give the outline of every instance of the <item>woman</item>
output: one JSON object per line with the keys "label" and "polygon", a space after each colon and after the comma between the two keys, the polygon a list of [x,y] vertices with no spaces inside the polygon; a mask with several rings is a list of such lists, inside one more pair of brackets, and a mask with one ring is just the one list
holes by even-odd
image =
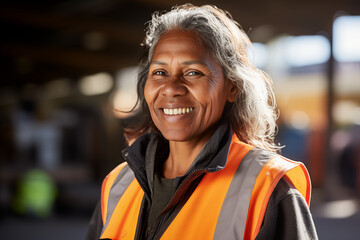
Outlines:
{"label": "woman", "polygon": [[310,199],[310,182],[306,169],[302,164],[285,159],[274,153],[277,149],[273,141],[275,130],[275,109],[269,78],[248,62],[245,49],[251,42],[228,13],[211,6],[196,7],[188,4],[176,8],[165,14],[154,14],[148,27],[144,45],[148,53],[140,65],[138,88],[139,99],[145,120],[134,134],[144,133],[124,153],[126,163],[120,165],[109,174],[103,183],[101,205],[97,208],[91,221],[87,239],[288,239],[317,239],[316,233],[308,207]]}

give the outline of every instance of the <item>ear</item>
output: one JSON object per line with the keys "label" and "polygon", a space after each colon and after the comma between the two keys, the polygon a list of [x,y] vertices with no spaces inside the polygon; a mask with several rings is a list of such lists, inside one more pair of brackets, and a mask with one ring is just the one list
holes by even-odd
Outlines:
{"label": "ear", "polygon": [[233,102],[237,99],[236,98],[239,91],[239,89],[231,80],[227,80],[227,86],[228,84],[227,89],[228,89],[227,100],[229,102]]}

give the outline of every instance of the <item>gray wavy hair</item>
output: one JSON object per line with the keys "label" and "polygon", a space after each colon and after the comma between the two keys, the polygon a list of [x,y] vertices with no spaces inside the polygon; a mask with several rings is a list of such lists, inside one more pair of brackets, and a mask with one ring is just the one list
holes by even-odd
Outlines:
{"label": "gray wavy hair", "polygon": [[267,75],[249,62],[246,49],[251,46],[251,42],[246,34],[232,18],[230,14],[213,6],[207,5],[199,7],[188,4],[184,5],[175,7],[170,11],[166,13],[155,12],[147,26],[146,36],[142,45],[145,47],[146,53],[139,66],[138,89],[138,93],[141,112],[145,115],[143,122],[137,132],[140,133],[157,130],[151,119],[147,105],[144,98],[144,88],[154,48],[161,36],[166,32],[176,29],[194,32],[199,39],[208,49],[218,61],[222,67],[226,78],[234,83],[239,89],[235,102],[227,105],[224,111],[231,123],[232,129],[240,140],[251,145],[273,151],[280,149],[274,143],[274,139],[277,128],[276,123],[277,117],[274,94],[271,87],[271,81]]}

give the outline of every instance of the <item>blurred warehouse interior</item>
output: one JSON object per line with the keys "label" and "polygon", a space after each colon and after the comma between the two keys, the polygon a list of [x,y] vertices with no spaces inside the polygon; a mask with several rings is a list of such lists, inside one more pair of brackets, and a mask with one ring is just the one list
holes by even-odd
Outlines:
{"label": "blurred warehouse interior", "polygon": [[[15,213],[21,215],[33,214],[40,217],[55,214],[76,214],[89,216],[99,197],[101,181],[110,170],[122,161],[121,151],[126,145],[123,127],[137,120],[119,110],[130,110],[136,101],[136,66],[141,55],[140,44],[144,36],[144,24],[155,10],[170,9],[173,5],[188,2],[168,0],[105,0],[39,1],[5,0],[0,4],[0,74],[0,218]],[[278,143],[285,146],[282,153],[287,157],[304,162],[309,169],[315,191],[320,201],[359,199],[360,189],[360,2],[355,0],[331,1],[283,1],[243,1],[221,0],[210,3],[230,11],[254,43],[249,53],[254,63],[272,77],[280,113]],[[37,206],[27,212],[23,198],[50,205],[47,210]],[[36,196],[25,191],[23,187],[30,185],[40,193]],[[210,1],[194,0],[195,5],[206,4]],[[47,185],[35,184],[46,181]],[[42,201],[38,196],[47,196]]]}

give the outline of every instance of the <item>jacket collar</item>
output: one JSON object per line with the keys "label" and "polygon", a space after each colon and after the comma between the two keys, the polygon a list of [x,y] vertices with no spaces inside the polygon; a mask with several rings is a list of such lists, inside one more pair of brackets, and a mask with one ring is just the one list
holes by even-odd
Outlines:
{"label": "jacket collar", "polygon": [[[152,194],[154,174],[157,169],[161,167],[169,152],[169,146],[168,142],[161,134],[155,133],[150,133],[140,137],[129,147],[123,151],[123,155],[129,166],[133,171],[140,185],[143,189],[146,195],[150,197]],[[216,130],[194,161],[185,175],[176,179],[175,183],[177,188],[189,175],[199,171],[208,172],[219,171],[225,167],[228,153],[232,137],[232,131],[230,125],[227,121],[223,121]]]}

